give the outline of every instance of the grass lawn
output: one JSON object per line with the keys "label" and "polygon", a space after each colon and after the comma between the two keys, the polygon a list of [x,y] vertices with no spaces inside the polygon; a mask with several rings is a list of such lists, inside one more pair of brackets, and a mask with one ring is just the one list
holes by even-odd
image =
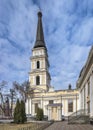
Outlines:
{"label": "grass lawn", "polygon": [[[0,130],[40,130],[41,127],[48,126],[46,125],[50,123],[30,123],[20,124],[16,124],[10,123],[12,124],[0,124]],[[22,128],[24,129],[21,129]]]}
{"label": "grass lawn", "polygon": [[33,123],[28,123],[24,124],[0,124],[0,130],[20,130],[20,128],[27,128],[28,127],[33,128],[31,130],[35,129],[36,128],[40,127],[41,124]]}

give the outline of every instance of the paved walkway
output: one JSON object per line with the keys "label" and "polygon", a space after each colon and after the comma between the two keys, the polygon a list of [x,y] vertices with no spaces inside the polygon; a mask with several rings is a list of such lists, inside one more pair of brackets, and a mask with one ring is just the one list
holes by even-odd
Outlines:
{"label": "paved walkway", "polygon": [[82,125],[79,124],[75,125],[77,124],[69,125],[66,123],[68,122],[56,122],[52,124],[52,125],[45,129],[46,130],[93,130],[93,125],[87,124],[80,124]]}

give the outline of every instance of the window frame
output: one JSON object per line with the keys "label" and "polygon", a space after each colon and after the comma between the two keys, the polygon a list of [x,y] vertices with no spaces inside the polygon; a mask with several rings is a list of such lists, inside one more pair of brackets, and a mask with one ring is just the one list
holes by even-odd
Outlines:
{"label": "window frame", "polygon": [[70,99],[68,101],[68,112],[73,112],[73,101],[74,100]]}
{"label": "window frame", "polygon": [[53,100],[49,100],[49,104],[53,104],[54,101]]}
{"label": "window frame", "polygon": [[36,68],[39,69],[40,69],[40,61],[37,61],[36,64]]}
{"label": "window frame", "polygon": [[38,105],[38,103],[35,103],[35,113],[37,113]]}
{"label": "window frame", "polygon": [[36,85],[40,85],[40,76],[38,76],[40,75],[36,76]]}

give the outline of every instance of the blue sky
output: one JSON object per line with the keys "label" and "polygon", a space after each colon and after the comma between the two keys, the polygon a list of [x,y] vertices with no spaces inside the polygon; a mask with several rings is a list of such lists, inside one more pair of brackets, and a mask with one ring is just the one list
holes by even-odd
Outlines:
{"label": "blue sky", "polygon": [[66,89],[68,88],[68,84],[71,83],[74,89],[76,86],[76,82],[78,78],[80,70],[85,63],[90,49],[93,44],[93,0],[37,0],[0,0],[0,81],[5,80],[9,82],[11,85],[13,81],[24,82],[22,81],[28,80],[28,73],[30,70],[30,61],[29,57],[31,56],[31,49],[32,49],[35,42],[36,35],[37,21],[37,13],[39,9],[40,8],[43,14],[43,21],[44,35],[46,44],[48,51],[50,66],[51,81],[51,85],[55,87],[55,89]]}

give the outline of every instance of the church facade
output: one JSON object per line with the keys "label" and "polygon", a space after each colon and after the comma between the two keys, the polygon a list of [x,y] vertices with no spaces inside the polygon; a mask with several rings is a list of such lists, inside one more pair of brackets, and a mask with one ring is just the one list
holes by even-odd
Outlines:
{"label": "church facade", "polygon": [[26,114],[28,115],[35,116],[37,111],[38,106],[39,107],[43,109],[44,115],[48,117],[48,120],[61,120],[62,115],[65,115],[63,116],[67,117],[72,113],[77,111],[80,109],[79,102],[79,93],[77,89],[67,88],[69,89],[63,90],[54,90],[50,83],[51,79],[50,73],[49,72],[49,68],[48,53],[44,38],[43,28],[42,23],[42,13],[40,12],[38,12],[38,19],[37,30],[36,41],[34,46],[32,50],[32,55],[30,59],[31,63],[31,69],[29,73],[29,80],[30,84],[29,93],[28,93],[25,106],[26,106]]}
{"label": "church facade", "polygon": [[77,83],[77,87],[79,91],[79,97],[80,109],[86,110],[84,111],[91,117],[93,117],[93,45],[90,50],[88,58],[80,73]]}

